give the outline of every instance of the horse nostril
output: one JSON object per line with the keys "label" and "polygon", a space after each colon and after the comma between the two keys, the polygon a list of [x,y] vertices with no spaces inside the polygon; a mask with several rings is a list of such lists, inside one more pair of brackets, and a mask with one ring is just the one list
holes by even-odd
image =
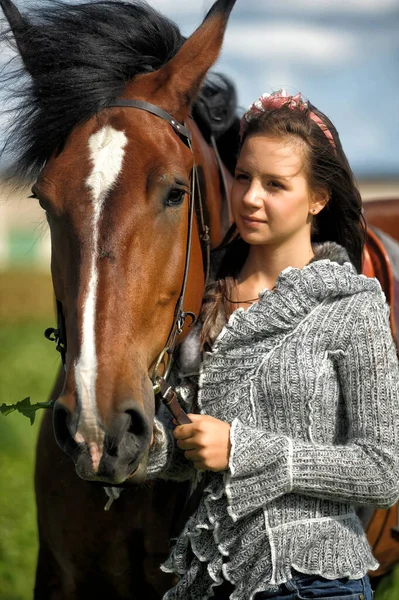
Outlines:
{"label": "horse nostril", "polygon": [[130,418],[130,423],[127,430],[131,434],[140,438],[148,435],[149,428],[147,422],[143,413],[137,408],[132,408],[125,411],[125,412]]}
{"label": "horse nostril", "polygon": [[53,424],[56,440],[58,444],[63,450],[69,454],[72,454],[80,448],[72,436],[69,428],[69,424],[72,416],[68,408],[64,405],[56,401],[54,408],[53,415]]}

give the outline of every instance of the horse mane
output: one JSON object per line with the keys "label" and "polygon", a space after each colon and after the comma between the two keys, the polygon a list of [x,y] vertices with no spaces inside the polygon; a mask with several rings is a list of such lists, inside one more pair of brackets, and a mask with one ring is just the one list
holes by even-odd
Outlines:
{"label": "horse mane", "polygon": [[[15,69],[6,77],[3,72],[3,81],[16,82],[9,94],[11,102],[18,100],[18,109],[10,109],[13,123],[3,150],[11,148],[14,157],[13,173],[28,179],[36,178],[51,154],[61,150],[69,134],[75,126],[88,120],[121,94],[127,82],[137,75],[155,71],[168,62],[181,47],[185,40],[176,24],[142,1],[102,0],[73,6],[61,0],[51,0],[51,3],[32,11],[28,40],[24,39],[24,66]],[[225,78],[216,76],[205,82],[199,94],[194,111],[201,130],[206,138],[212,130],[216,136],[223,136],[229,128],[237,125],[235,87]],[[226,145],[227,153],[224,148],[221,155],[229,163],[235,162],[234,147]],[[1,38],[15,48],[15,41],[11,31],[5,30]],[[26,78],[26,69],[34,76]]]}

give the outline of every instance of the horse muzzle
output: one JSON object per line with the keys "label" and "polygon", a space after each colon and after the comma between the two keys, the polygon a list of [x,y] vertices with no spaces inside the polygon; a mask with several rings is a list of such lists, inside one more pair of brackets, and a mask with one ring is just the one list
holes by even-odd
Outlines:
{"label": "horse muzzle", "polygon": [[55,404],[53,420],[54,431],[56,440],[61,449],[73,459],[78,476],[87,481],[101,482],[107,485],[116,485],[140,483],[145,480],[147,471],[148,449],[151,441],[152,429],[141,408],[136,402],[132,401],[124,404],[124,412],[116,414],[107,428],[95,421],[95,427],[82,426],[80,416],[78,411],[71,412],[61,397]]}

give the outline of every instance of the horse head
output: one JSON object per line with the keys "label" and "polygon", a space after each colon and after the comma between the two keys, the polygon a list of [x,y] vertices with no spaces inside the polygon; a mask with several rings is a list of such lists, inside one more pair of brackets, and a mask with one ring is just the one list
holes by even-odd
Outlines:
{"label": "horse head", "polygon": [[[38,175],[32,189],[45,213],[50,228],[52,249],[51,268],[55,295],[65,327],[67,345],[64,386],[54,408],[54,426],[57,443],[73,458],[80,478],[114,485],[142,480],[152,436],[155,407],[153,380],[155,365],[164,348],[181,332],[182,322],[176,322],[182,311],[199,314],[205,279],[199,225],[193,218],[191,250],[188,245],[192,196],[196,189],[192,182],[194,162],[207,161],[218,185],[201,190],[210,206],[219,190],[215,162],[206,158],[201,138],[190,116],[190,110],[206,74],[219,54],[227,21],[235,0],[217,0],[202,24],[186,41],[179,37],[174,29],[168,29],[169,38],[175,38],[164,52],[163,65],[146,67],[123,83],[117,96],[109,81],[81,76],[86,65],[73,65],[67,54],[83,41],[69,29],[70,46],[55,59],[48,49],[41,50],[50,18],[47,13],[43,22],[33,23],[20,13],[10,0],[0,0],[0,4],[8,20],[26,71],[31,75],[31,94],[36,112],[37,137],[31,143],[26,162]],[[90,11],[90,5],[65,8],[61,24],[65,31],[77,10]],[[103,2],[92,6],[94,11],[110,10],[107,18],[116,18],[118,3]],[[137,4],[129,8],[148,20],[161,19],[156,12]],[[97,44],[91,17],[86,13],[87,38]],[[48,129],[52,114],[53,135],[44,140],[40,134]],[[117,72],[111,54],[103,58]],[[79,112],[73,100],[82,108],[82,96],[89,106]],[[46,117],[45,107],[58,102],[58,108],[51,107]],[[100,85],[109,86],[107,93],[99,92]],[[155,20],[149,38],[161,22]],[[185,286],[184,307],[179,306]],[[134,54],[135,48],[125,48],[124,52]],[[194,133],[192,143],[185,127]],[[216,236],[215,242],[220,241],[220,224]],[[187,260],[188,250],[191,256],[190,269]]]}

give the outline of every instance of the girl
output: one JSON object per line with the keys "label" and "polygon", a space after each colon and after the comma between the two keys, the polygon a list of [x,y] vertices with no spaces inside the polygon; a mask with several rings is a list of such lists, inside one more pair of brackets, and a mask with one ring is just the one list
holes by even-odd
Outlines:
{"label": "girl", "polygon": [[[233,600],[294,599],[372,599],[367,571],[378,567],[354,509],[355,505],[391,506],[399,496],[399,367],[389,325],[389,310],[378,282],[360,275],[365,234],[360,197],[334,125],[299,94],[290,96],[283,90],[262,96],[243,117],[240,150],[232,193],[233,239],[225,249],[217,280],[206,293],[201,322],[200,340],[203,353],[196,400],[201,414],[190,414],[193,423],[171,429],[160,414],[150,460],[150,474],[184,479],[196,470],[199,479],[208,471],[199,507],[186,523],[163,570],[178,574],[178,583],[164,598],[203,600],[214,596]],[[193,399],[193,335],[182,350],[180,391],[187,403]]]}

